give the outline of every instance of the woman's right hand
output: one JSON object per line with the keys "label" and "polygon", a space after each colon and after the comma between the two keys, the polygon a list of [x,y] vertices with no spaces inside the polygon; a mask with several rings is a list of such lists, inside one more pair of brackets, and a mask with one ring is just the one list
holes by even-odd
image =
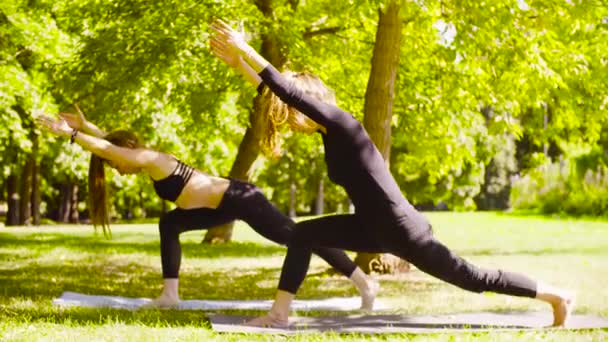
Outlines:
{"label": "woman's right hand", "polygon": [[226,64],[234,69],[238,69],[241,65],[243,63],[242,58],[237,52],[232,49],[228,48],[225,43],[215,37],[210,40],[211,49],[212,53],[222,60]]}
{"label": "woman's right hand", "polygon": [[[211,28],[213,32],[211,43],[215,53],[219,46],[223,51],[225,56],[229,56],[232,57],[246,54],[251,48],[244,38],[243,34],[235,30],[229,25],[221,20],[217,19],[212,23]],[[223,58],[224,61],[227,61]]]}
{"label": "woman's right hand", "polygon": [[86,120],[83,113],[82,112],[78,106],[79,105],[74,105],[77,111],[77,114],[74,114],[65,112],[59,113],[59,116],[73,129],[79,130],[83,131],[87,121]]}

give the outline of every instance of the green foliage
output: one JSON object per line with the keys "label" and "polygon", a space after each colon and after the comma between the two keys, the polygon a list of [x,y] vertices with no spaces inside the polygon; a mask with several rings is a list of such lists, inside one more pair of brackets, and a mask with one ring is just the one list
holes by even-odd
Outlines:
{"label": "green foliage", "polygon": [[[72,42],[56,25],[55,21],[47,10],[51,2],[41,1],[31,5],[26,1],[1,2],[0,9],[0,72],[3,76],[0,82],[0,124],[2,128],[0,132],[0,153],[9,160],[21,151],[28,152],[31,148],[30,133],[32,129],[31,113],[36,110],[52,111],[56,109],[55,105],[49,90],[50,77],[48,72],[52,66],[68,58],[72,47]],[[7,174],[9,168],[14,167],[13,162],[9,165],[4,165],[3,176]]]}
{"label": "green foliage", "polygon": [[564,213],[569,215],[584,216],[595,216],[608,217],[608,166],[596,163],[594,168],[586,168],[589,159],[593,158],[592,154],[570,159],[566,159],[553,163],[546,163],[531,171],[514,183],[511,198],[513,208],[518,209],[534,210],[544,214],[559,214]]}
{"label": "green foliage", "polygon": [[[32,115],[40,111],[72,110],[71,105],[77,102],[91,120],[107,131],[120,128],[135,130],[147,145],[166,151],[210,174],[227,175],[246,127],[255,91],[208,52],[208,23],[219,16],[246,30],[253,46],[260,47],[262,34],[280,38],[278,47],[287,59],[285,66],[294,70],[308,70],[320,76],[336,93],[339,105],[361,119],[379,10],[387,1],[217,1],[213,0],[168,2],[124,1],[15,1],[0,3],[0,128],[0,152],[2,163],[0,186],[9,173],[18,173],[25,153],[31,150]],[[391,169],[403,191],[415,204],[445,202],[452,208],[471,209],[495,163],[506,152],[500,142],[504,134],[530,139],[531,146],[581,144],[597,147],[596,156],[587,162],[593,168],[606,148],[608,67],[605,53],[608,49],[608,7],[603,1],[514,1],[483,2],[402,1],[403,35],[394,106]],[[283,209],[287,205],[290,185],[295,178],[298,191],[298,209],[306,213],[315,194],[316,183],[324,173],[319,140],[291,137],[282,160],[260,162],[254,178]],[[61,182],[83,181],[89,154],[42,133],[40,144],[40,162],[51,167],[45,169],[42,193],[49,201],[59,193],[52,186]],[[111,182],[116,189],[116,213],[145,199],[147,212],[154,213],[159,205],[146,181],[124,182],[111,175]],[[344,205],[344,192],[325,179],[326,206],[330,211]],[[543,163],[546,156],[531,150],[520,159],[530,169]],[[484,118],[483,108],[492,108],[493,116]]]}

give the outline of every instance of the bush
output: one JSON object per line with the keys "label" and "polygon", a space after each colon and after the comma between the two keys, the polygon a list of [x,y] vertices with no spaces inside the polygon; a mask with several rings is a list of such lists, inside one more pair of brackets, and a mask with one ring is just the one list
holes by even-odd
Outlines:
{"label": "bush", "polygon": [[[582,169],[576,159],[563,160],[553,163],[548,162],[529,172],[524,176],[514,181],[510,197],[512,208],[517,209],[533,210],[545,214],[558,214],[563,213],[578,216],[603,216],[608,217],[608,167],[599,162],[594,169]],[[586,163],[589,159],[584,159]]]}

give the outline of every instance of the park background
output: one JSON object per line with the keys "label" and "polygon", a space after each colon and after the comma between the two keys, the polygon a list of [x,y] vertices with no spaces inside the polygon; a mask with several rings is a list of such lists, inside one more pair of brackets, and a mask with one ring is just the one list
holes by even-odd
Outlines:
{"label": "park background", "polygon": [[[7,271],[14,255],[24,252],[20,243],[58,236],[56,248],[66,241],[105,246],[120,244],[120,232],[108,243],[87,225],[87,176],[89,153],[63,139],[39,131],[32,119],[40,112],[72,111],[77,103],[90,121],[105,130],[130,129],[148,146],[165,151],[210,174],[249,180],[259,186],[279,209],[293,218],[350,211],[347,194],[327,179],[320,136],[287,135],[280,158],[263,157],[259,148],[259,127],[253,122],[255,89],[211,55],[208,47],[209,23],[219,17],[246,31],[251,44],[280,70],[311,71],[335,90],[338,104],[361,120],[382,153],[405,196],[422,211],[448,211],[443,229],[436,213],[428,214],[440,234],[472,234],[480,250],[473,252],[455,238],[456,250],[484,255],[578,253],[605,265],[607,228],[602,222],[608,215],[608,5],[602,1],[328,1],[320,0],[192,1],[11,1],[0,3],[0,201],[3,263]],[[142,230],[153,245],[156,219],[173,205],[159,199],[146,176],[121,176],[111,170],[107,175],[114,223],[132,223],[134,233]],[[372,255],[356,255],[358,263],[368,270],[393,273],[408,268]],[[232,240],[232,225],[188,237],[218,244]],[[584,310],[606,314],[606,298]],[[16,286],[5,286],[5,298],[24,293]],[[497,235],[507,242],[506,250],[492,249]],[[530,221],[510,228],[509,220],[524,219],[528,214]],[[552,262],[570,271],[567,260],[555,257]],[[192,245],[198,248],[233,248],[235,240],[222,247]],[[538,220],[558,228],[545,230]],[[3,309],[10,310],[9,299],[3,299]],[[556,240],[542,248],[548,236]],[[250,251],[263,254],[264,246]],[[548,268],[555,255],[546,258]],[[152,284],[147,295],[155,296]]]}

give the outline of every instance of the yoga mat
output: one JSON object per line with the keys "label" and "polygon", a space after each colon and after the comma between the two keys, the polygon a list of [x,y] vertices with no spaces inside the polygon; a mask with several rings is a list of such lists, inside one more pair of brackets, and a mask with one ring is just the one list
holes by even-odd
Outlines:
{"label": "yoga mat", "polygon": [[[474,313],[460,313],[445,315],[362,315],[340,316],[310,317],[291,317],[289,328],[271,328],[249,327],[242,324],[254,316],[245,316],[208,314],[213,330],[219,332],[242,333],[267,333],[290,334],[333,331],[343,333],[435,333],[440,332],[447,333],[456,332],[507,331],[537,329],[544,328],[552,323],[552,312],[508,312],[504,313],[486,312],[478,312]],[[593,315],[573,315],[568,322],[567,329],[608,328],[608,319]]]}
{"label": "yoga mat", "polygon": [[[149,298],[135,298],[101,295],[90,295],[73,292],[65,292],[58,298],[53,299],[53,304],[65,307],[101,307],[121,309],[138,309],[143,305],[151,301]],[[175,309],[182,310],[223,310],[227,309],[250,310],[269,310],[272,304],[272,300],[182,300]],[[311,310],[322,311],[343,311],[358,310],[360,306],[360,297],[354,297],[350,298],[332,298],[313,300],[294,300],[291,309],[305,311]],[[380,310],[388,308],[378,300],[375,304],[375,310]]]}

